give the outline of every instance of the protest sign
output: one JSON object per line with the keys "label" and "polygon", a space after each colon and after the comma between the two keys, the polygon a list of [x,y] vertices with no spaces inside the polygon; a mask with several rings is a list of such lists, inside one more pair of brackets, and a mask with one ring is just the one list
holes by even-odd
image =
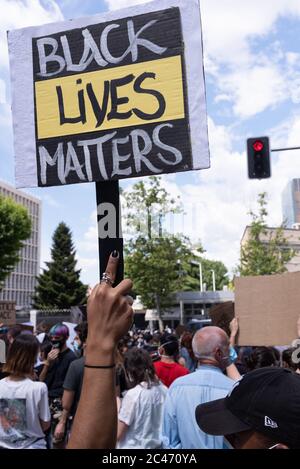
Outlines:
{"label": "protest sign", "polygon": [[157,0],[150,3],[87,18],[10,31],[8,35],[12,89],[12,101],[17,187],[50,186],[97,181],[108,181],[132,177],[208,168],[209,162],[200,16],[199,0]]}
{"label": "protest sign", "polygon": [[229,301],[227,302],[221,303],[215,306],[211,307],[209,311],[209,315],[212,321],[212,326],[221,327],[230,337],[230,323],[234,317],[234,302]]}
{"label": "protest sign", "polygon": [[293,340],[297,339],[297,321],[300,312],[299,308],[300,300],[300,272],[286,273],[278,275],[254,276],[235,278],[235,314],[239,320],[239,326],[238,345],[264,346],[287,345],[291,344]]}
{"label": "protest sign", "polygon": [[1,301],[0,302],[0,324],[8,325],[12,325],[15,324],[16,320],[15,302]]}

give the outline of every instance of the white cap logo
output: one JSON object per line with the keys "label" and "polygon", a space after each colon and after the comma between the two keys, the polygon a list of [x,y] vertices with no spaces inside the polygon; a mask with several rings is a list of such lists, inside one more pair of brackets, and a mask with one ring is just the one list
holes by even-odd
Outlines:
{"label": "white cap logo", "polygon": [[265,426],[268,427],[274,428],[278,428],[278,427],[277,423],[267,416],[265,416]]}

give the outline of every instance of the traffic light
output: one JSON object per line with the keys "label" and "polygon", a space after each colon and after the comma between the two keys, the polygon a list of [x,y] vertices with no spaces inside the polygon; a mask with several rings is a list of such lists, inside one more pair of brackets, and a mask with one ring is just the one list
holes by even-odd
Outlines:
{"label": "traffic light", "polygon": [[249,138],[247,141],[247,147],[248,169],[248,175],[250,179],[258,179],[269,178],[271,175],[270,157],[269,138],[267,137],[260,137],[258,138]]}

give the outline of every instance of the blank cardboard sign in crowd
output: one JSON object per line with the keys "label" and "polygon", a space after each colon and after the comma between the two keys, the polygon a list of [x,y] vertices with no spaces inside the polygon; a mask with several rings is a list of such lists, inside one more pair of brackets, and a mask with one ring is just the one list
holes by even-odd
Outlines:
{"label": "blank cardboard sign in crowd", "polygon": [[297,323],[300,313],[300,272],[295,272],[276,275],[241,277],[235,279],[235,315],[239,320],[239,326],[238,345],[266,346],[289,345],[297,338]]}
{"label": "blank cardboard sign in crowd", "polygon": [[208,168],[209,160],[201,33],[199,0],[160,0],[118,11],[87,18],[10,31],[8,35],[11,74],[15,156],[16,160],[16,182],[18,187],[61,185],[97,181],[108,181],[116,179]]}
{"label": "blank cardboard sign in crowd", "polygon": [[5,301],[0,301],[0,324],[7,325],[14,325],[16,321],[16,317],[15,302]]}

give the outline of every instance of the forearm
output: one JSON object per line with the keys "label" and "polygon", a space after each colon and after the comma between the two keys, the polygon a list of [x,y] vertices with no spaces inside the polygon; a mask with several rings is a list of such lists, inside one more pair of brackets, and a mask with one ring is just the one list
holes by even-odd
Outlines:
{"label": "forearm", "polygon": [[43,368],[41,372],[39,377],[39,381],[40,381],[44,382],[46,378],[49,368],[49,364],[47,363],[46,363]]}
{"label": "forearm", "polygon": [[235,364],[233,363],[226,368],[226,372],[227,376],[233,380],[238,381],[241,377],[241,376]]}
{"label": "forearm", "polygon": [[[74,422],[68,447],[70,449],[108,449],[115,448],[117,435],[117,409],[115,387],[115,368],[110,368],[106,369],[100,368],[85,368],[81,395]],[[86,356],[86,363],[96,365],[109,365],[114,362],[114,351],[108,352],[89,352],[87,349]],[[93,431],[89,431],[92,427]]]}
{"label": "forearm", "polygon": [[236,342],[236,334],[233,335],[232,333],[229,338],[229,343],[231,347],[234,347]]}
{"label": "forearm", "polygon": [[70,410],[65,408],[64,407],[60,418],[59,421],[61,423],[64,425],[66,425],[68,418],[70,414]]}

